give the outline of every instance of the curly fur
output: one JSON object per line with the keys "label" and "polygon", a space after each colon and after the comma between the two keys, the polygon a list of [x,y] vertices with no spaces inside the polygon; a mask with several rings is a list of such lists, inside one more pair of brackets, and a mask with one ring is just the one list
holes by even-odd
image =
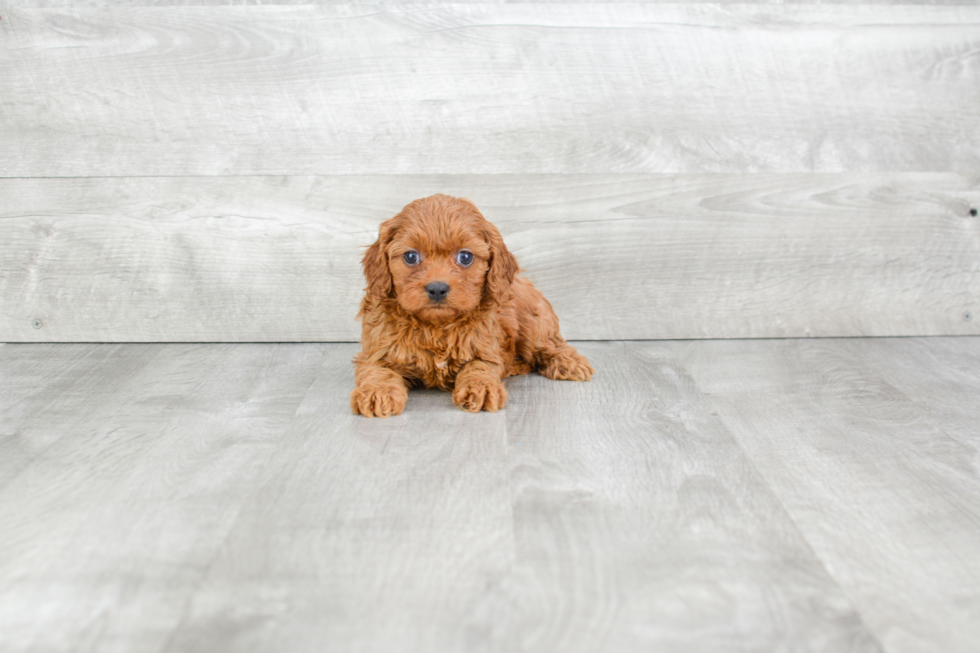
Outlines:
{"label": "curly fur", "polygon": [[[508,250],[498,230],[467,200],[440,194],[413,201],[398,214],[380,226],[378,240],[367,248],[362,263],[368,285],[358,316],[362,321],[362,351],[354,358],[356,387],[351,395],[351,408],[360,415],[384,417],[401,413],[406,404],[410,387],[423,386],[451,391],[454,403],[467,411],[496,411],[504,407],[508,396],[502,379],[534,370],[551,379],[588,380],[594,372],[587,359],[566,342],[559,333],[558,320],[550,303],[519,271],[517,260]],[[448,295],[440,302],[430,298],[425,287],[435,281],[449,285]],[[455,258],[462,249],[473,253],[473,263],[464,267]],[[408,251],[418,252],[421,262],[408,266],[402,256]]]}

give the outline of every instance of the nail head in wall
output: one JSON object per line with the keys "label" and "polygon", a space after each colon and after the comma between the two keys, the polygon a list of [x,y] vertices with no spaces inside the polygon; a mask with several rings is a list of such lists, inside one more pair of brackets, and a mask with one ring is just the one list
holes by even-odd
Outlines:
{"label": "nail head in wall", "polygon": [[32,323],[33,328],[38,329],[42,328],[43,324],[41,320],[39,319],[34,319]]}
{"label": "nail head in wall", "polygon": [[978,213],[978,209],[976,208],[970,208],[969,213],[970,217],[977,217]]}
{"label": "nail head in wall", "polygon": [[963,317],[964,321],[970,321],[972,318],[972,313],[968,311],[963,313]]}

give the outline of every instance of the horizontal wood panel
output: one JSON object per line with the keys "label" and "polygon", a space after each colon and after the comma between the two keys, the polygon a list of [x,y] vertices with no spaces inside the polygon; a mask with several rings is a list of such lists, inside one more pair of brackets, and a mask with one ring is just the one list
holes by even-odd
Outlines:
{"label": "horizontal wood panel", "polygon": [[980,171],[980,6],[809,6],[614,4],[488,4],[455,5],[212,7],[147,7],[87,9],[4,9],[0,19],[0,175],[9,176],[286,174],[835,172],[839,171]]}
{"label": "horizontal wood panel", "polygon": [[980,334],[980,220],[969,213],[980,204],[980,179],[945,174],[839,175],[705,175],[550,175],[15,179],[0,181],[0,341],[351,341],[360,338],[355,316],[364,285],[359,265],[362,248],[375,240],[378,225],[412,199],[438,192],[470,197],[500,229],[528,275],[556,307],[565,336],[574,339],[717,338],[819,336]]}

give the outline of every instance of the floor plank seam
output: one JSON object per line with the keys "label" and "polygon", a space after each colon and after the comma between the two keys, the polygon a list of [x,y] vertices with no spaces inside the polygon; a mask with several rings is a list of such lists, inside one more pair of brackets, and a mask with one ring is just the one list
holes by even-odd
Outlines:
{"label": "floor plank seam", "polygon": [[[207,581],[210,572],[225,550],[227,544],[237,528],[242,516],[261,492],[265,489],[265,477],[268,467],[275,461],[275,454],[270,454],[256,476],[256,480],[246,498],[241,502],[219,544],[199,575],[193,589],[187,592],[180,614],[167,638],[156,653],[165,653],[171,649],[175,639],[188,622],[191,608],[200,591]],[[321,347],[317,373],[312,376],[308,387],[303,393],[303,397],[297,404],[292,416],[284,421],[280,434],[280,441],[285,440],[295,421],[296,417],[316,383],[317,379],[324,370],[329,348],[329,344]],[[279,344],[295,344],[293,343],[275,343]]]}
{"label": "floor plank seam", "polygon": [[750,456],[743,443],[711,401],[710,395],[705,395],[715,410],[719,419],[731,436],[771,495],[781,508],[784,514],[793,526],[802,541],[813,558],[819,562],[827,577],[831,579],[838,589],[847,599],[854,614],[859,620],[866,633],[877,645],[880,651],[887,653],[888,649],[884,645],[879,633],[868,623],[867,618],[852,594],[837,575],[833,573],[825,558],[820,555],[800,526],[798,521],[768,478],[763,474],[756,461]]}

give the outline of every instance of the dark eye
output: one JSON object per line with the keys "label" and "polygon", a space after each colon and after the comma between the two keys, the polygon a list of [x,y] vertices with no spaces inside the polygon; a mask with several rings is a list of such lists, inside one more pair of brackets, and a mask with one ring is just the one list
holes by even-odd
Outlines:
{"label": "dark eye", "polygon": [[417,265],[420,261],[420,257],[418,252],[413,251],[409,251],[403,254],[403,260],[407,266],[413,266]]}
{"label": "dark eye", "polygon": [[474,259],[474,255],[470,252],[466,250],[462,250],[456,254],[456,260],[459,265],[463,267],[467,267],[471,265]]}

